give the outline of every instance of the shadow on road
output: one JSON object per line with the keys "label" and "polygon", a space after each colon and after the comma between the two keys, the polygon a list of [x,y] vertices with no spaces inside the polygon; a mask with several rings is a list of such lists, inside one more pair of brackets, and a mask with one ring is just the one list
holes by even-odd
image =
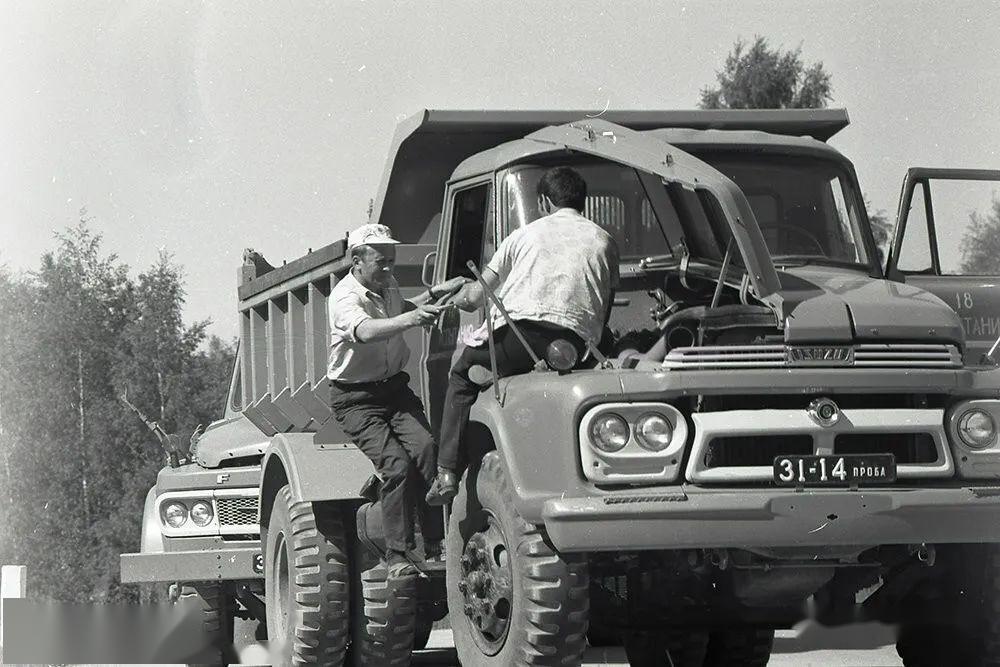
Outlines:
{"label": "shadow on road", "polygon": [[773,653],[799,653],[820,650],[870,650],[895,645],[897,627],[876,622],[856,624],[838,627],[824,627],[817,624],[806,622],[797,627],[794,637],[782,632],[776,634]]}

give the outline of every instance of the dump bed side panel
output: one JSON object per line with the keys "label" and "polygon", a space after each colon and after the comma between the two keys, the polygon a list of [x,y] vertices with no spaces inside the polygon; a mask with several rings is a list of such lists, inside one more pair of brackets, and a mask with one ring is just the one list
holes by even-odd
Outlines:
{"label": "dump bed side panel", "polygon": [[[326,377],[330,334],[326,308],[331,290],[351,267],[344,241],[339,241],[282,266],[255,275],[241,274],[247,279],[239,288],[240,387],[236,402],[245,416],[266,434],[318,431],[330,418],[328,381]],[[430,245],[401,244],[397,250],[396,276],[405,298],[423,291],[419,274],[424,257],[435,248]],[[411,329],[404,334],[412,352],[407,369],[415,392],[420,393],[421,377],[419,352],[423,344],[421,329]],[[323,438],[347,442],[346,437],[328,425]]]}

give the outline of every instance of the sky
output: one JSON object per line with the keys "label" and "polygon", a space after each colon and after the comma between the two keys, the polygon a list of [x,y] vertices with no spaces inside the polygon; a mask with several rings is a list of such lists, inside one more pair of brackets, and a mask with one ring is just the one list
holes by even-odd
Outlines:
{"label": "sky", "polygon": [[895,212],[900,185],[908,166],[1000,168],[1000,5],[996,2],[562,2],[260,2],[206,2],[0,0],[0,80],[6,99],[0,110],[0,262],[15,270],[35,269],[57,230],[74,223],[85,206],[108,251],[139,272],[165,248],[185,270],[188,322],[212,318],[211,332],[228,338],[236,335],[236,275],[244,247],[254,247],[276,265],[343,237],[348,229],[365,222],[368,199],[375,196],[396,122],[422,109],[694,109],[700,88],[711,84],[736,39],[764,35],[774,46],[801,47],[804,62],[822,61],[833,80],[833,107],[847,107],[853,123],[830,142],[853,160],[873,208]]}

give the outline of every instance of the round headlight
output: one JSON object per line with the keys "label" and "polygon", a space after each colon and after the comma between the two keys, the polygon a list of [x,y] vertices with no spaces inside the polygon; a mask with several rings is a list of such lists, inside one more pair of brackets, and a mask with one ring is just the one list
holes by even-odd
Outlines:
{"label": "round headlight", "polygon": [[579,360],[579,355],[575,347],[568,341],[564,339],[556,339],[547,345],[546,354],[546,363],[554,370],[562,372],[568,371],[574,368]]}
{"label": "round headlight", "polygon": [[979,409],[972,409],[963,414],[958,421],[958,433],[964,443],[970,447],[978,449],[989,447],[995,442],[997,433],[995,420],[989,413]]}
{"label": "round headlight", "polygon": [[198,527],[204,527],[212,521],[214,513],[211,504],[205,501],[198,501],[192,506],[191,513],[191,519]]}
{"label": "round headlight", "polygon": [[670,445],[673,437],[673,426],[665,417],[656,413],[649,413],[640,417],[636,424],[636,439],[640,446],[650,451],[657,452],[664,450]]}
{"label": "round headlight", "polygon": [[163,514],[165,522],[170,526],[174,528],[179,528],[187,521],[188,513],[186,506],[182,503],[178,502],[169,502],[164,509]]}
{"label": "round headlight", "polygon": [[627,422],[620,415],[609,413],[597,417],[590,425],[590,434],[592,443],[597,449],[607,452],[616,452],[622,449],[629,442],[630,432]]}

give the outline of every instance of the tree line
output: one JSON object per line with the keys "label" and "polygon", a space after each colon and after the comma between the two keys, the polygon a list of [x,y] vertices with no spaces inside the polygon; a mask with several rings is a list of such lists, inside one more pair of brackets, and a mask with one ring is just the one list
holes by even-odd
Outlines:
{"label": "tree line", "polygon": [[118,554],[138,551],[144,499],[165,459],[155,437],[119,399],[127,386],[129,400],[168,430],[187,438],[197,427],[220,417],[234,357],[234,344],[206,334],[207,320],[186,326],[182,319],[184,292],[181,270],[164,251],[155,263],[133,279],[119,258],[103,252],[100,235],[83,210],[79,223],[56,235],[56,250],[44,254],[37,269],[20,273],[0,268],[0,563],[29,565],[29,586],[33,596],[70,601],[136,601],[141,591],[120,583]]}

